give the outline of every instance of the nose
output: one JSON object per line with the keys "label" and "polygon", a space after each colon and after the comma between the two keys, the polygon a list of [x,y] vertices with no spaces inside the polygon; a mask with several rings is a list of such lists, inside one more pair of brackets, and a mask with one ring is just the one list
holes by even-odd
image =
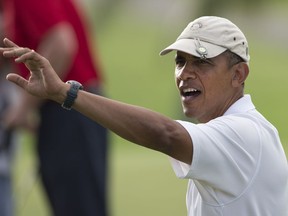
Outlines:
{"label": "nose", "polygon": [[176,79],[179,80],[184,80],[182,81],[189,79],[193,79],[193,80],[197,78],[196,70],[194,66],[193,68],[193,65],[188,63],[188,60],[183,67],[179,68],[176,67],[175,71]]}

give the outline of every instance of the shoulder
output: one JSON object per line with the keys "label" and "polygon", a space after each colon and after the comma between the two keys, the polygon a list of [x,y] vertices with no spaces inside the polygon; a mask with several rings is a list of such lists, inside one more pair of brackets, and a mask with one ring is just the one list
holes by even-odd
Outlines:
{"label": "shoulder", "polygon": [[222,116],[212,120],[207,123],[196,124],[184,121],[178,121],[189,133],[193,140],[200,139],[210,139],[217,138],[222,140],[226,139],[227,141],[232,139],[235,140],[242,139],[240,140],[246,139],[250,139],[255,141],[255,136],[260,132],[261,123],[257,122],[254,117],[252,117],[249,115],[228,115],[226,116]]}
{"label": "shoulder", "polygon": [[[256,166],[255,162],[259,160],[259,152],[261,152],[261,143],[262,139],[260,125],[251,118],[246,116],[232,115],[227,116],[222,116],[204,124],[195,124],[187,122],[180,122],[190,135],[193,143],[193,167],[196,168],[200,164],[204,162],[209,164],[212,167],[217,164],[219,168],[227,166],[227,164],[243,164],[240,166]],[[230,166],[231,170],[235,169],[235,166]]]}

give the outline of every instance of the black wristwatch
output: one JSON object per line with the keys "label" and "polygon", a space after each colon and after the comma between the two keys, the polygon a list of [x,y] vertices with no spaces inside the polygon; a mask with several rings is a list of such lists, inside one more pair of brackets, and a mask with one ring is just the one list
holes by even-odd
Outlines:
{"label": "black wristwatch", "polygon": [[71,110],[72,106],[73,105],[75,100],[77,97],[78,92],[79,90],[83,90],[83,88],[82,84],[78,82],[73,80],[70,80],[65,83],[67,83],[71,85],[71,86],[68,92],[67,91],[67,96],[65,100],[62,105],[63,108],[69,110]]}

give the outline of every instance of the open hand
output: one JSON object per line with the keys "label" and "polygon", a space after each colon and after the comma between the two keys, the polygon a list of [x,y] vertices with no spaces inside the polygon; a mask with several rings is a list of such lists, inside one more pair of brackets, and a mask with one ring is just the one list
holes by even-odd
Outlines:
{"label": "open hand", "polygon": [[24,63],[30,72],[30,78],[26,79],[17,74],[11,73],[7,75],[7,80],[13,82],[25,90],[29,93],[33,95],[41,98],[54,100],[60,102],[56,99],[59,97],[59,94],[63,89],[65,85],[54,70],[48,60],[33,50],[26,48],[20,47],[8,39],[6,37],[3,42],[4,42],[5,47],[1,47],[0,50],[4,57],[9,58],[15,58],[15,63]]}

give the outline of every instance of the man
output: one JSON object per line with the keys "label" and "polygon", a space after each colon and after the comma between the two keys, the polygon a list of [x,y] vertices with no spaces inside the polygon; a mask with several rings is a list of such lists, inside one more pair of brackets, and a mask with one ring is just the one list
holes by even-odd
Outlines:
{"label": "man", "polygon": [[[14,158],[15,151],[17,147],[14,139],[16,131],[6,127],[8,126],[5,123],[5,118],[10,110],[19,100],[18,95],[18,88],[15,88],[12,83],[7,83],[5,77],[7,73],[11,71],[11,65],[9,60],[1,58],[0,61],[0,216],[10,216],[14,215],[14,205],[12,181],[12,174]],[[3,13],[1,1],[0,2],[0,37],[3,38]],[[3,46],[2,40],[0,45]]]}
{"label": "man", "polygon": [[13,132],[12,130],[6,128],[6,126],[4,122],[5,116],[12,103],[15,99],[15,94],[16,89],[12,86],[5,82],[5,77],[3,76],[8,68],[8,66],[6,62],[0,60],[0,70],[2,74],[0,74],[0,216],[13,216],[13,210],[14,202],[12,194],[12,166],[14,157],[14,152],[15,146],[12,138]]}
{"label": "man", "polygon": [[[86,216],[107,216],[108,211],[106,194],[107,170],[107,130],[78,112],[64,110],[54,102],[41,100],[24,93],[21,97],[22,100],[7,119],[9,127],[33,127],[36,132],[36,146],[41,178],[53,215]],[[82,83],[86,91],[96,94],[102,94],[102,71],[97,58],[91,55],[91,47],[87,25],[83,12],[73,0],[1,0],[3,4],[4,19],[6,30],[5,34],[12,38],[21,46],[28,46],[47,58],[60,77],[66,81],[75,79]],[[29,77],[29,72],[24,65],[18,65],[18,72],[25,77]],[[40,115],[39,126],[37,119],[27,119],[31,111]]]}
{"label": "man", "polygon": [[[8,74],[7,79],[17,84],[33,95],[55,101],[67,107],[67,101],[73,100],[73,108],[124,138],[137,144],[159,151],[168,155],[172,158],[173,167],[178,177],[190,179],[187,194],[188,216],[273,216],[286,216],[288,212],[288,171],[287,160],[276,129],[256,110],[249,95],[244,95],[244,83],[249,73],[249,57],[247,40],[241,30],[227,19],[216,17],[200,17],[189,24],[175,42],[160,53],[163,55],[173,50],[177,51],[175,59],[176,66],[175,77],[185,115],[198,120],[199,124],[181,121],[175,121],[160,114],[143,108],[126,104],[95,95],[79,90],[80,84],[71,84],[63,83],[56,74],[48,61],[33,50],[20,47],[7,39],[3,40],[8,48],[0,48],[5,57],[15,58],[16,63],[24,62],[31,72],[29,81],[15,74]],[[69,96],[73,91],[73,97]]]}

